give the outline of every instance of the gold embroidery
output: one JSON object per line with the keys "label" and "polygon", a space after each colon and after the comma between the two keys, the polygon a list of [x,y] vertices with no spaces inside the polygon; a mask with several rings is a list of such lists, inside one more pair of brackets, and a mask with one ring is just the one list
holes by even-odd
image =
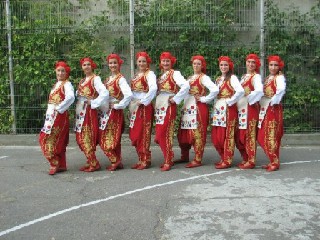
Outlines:
{"label": "gold embroidery", "polygon": [[163,90],[170,90],[170,85],[168,81],[164,83],[162,87]]}
{"label": "gold embroidery", "polygon": [[53,165],[57,165],[58,163],[58,161],[54,159],[52,159],[55,155],[55,153],[57,145],[58,138],[60,134],[61,130],[61,128],[60,127],[57,127],[53,128],[50,135],[47,135],[47,137],[46,142],[44,147],[45,151],[44,152],[45,156]]}
{"label": "gold embroidery", "polygon": [[188,79],[190,86],[189,94],[192,95],[197,95],[204,96],[206,94],[206,90],[204,85],[202,84],[201,79],[202,78],[204,74],[197,75],[197,74],[188,78]]}
{"label": "gold embroidery", "polygon": [[[150,70],[149,69],[143,73],[140,73],[135,76],[134,79],[131,80],[131,89],[134,91],[147,92],[149,91],[149,87],[147,83],[146,77],[148,74]],[[143,84],[141,83],[145,83],[145,87]]]}
{"label": "gold embroidery", "polygon": [[91,93],[91,91],[89,87],[87,85],[85,88],[84,86],[82,93],[85,95],[83,96],[90,97]]}
{"label": "gold embroidery", "polygon": [[93,99],[97,97],[98,94],[97,93],[94,87],[94,79],[95,75],[93,75],[91,79],[90,78],[84,86],[82,85],[85,81],[85,79],[82,79],[79,84],[78,89],[78,94],[81,96],[83,96],[89,99]]}
{"label": "gold embroidery", "polygon": [[95,144],[92,142],[93,138],[93,134],[90,126],[83,126],[81,133],[82,136],[83,150],[86,155],[92,152],[93,150],[92,146]]}
{"label": "gold embroidery", "polygon": [[265,96],[270,98],[274,96],[277,93],[274,90],[274,89],[276,85],[276,81],[277,75],[273,77],[272,76],[268,76],[265,80],[264,87],[264,94]]}
{"label": "gold embroidery", "polygon": [[61,102],[62,101],[61,97],[57,94],[57,95],[52,96],[52,101],[57,104]]}
{"label": "gold embroidery", "polygon": [[192,87],[189,92],[191,95],[196,95],[200,93],[200,91],[198,87],[196,86],[192,86]]}
{"label": "gold embroidery", "polygon": [[[63,81],[60,86],[51,93],[50,92],[49,99],[48,103],[55,104],[60,104],[64,99],[64,88],[63,88],[65,83],[68,81],[66,80],[67,81]],[[53,88],[54,88],[56,84],[55,84]]]}
{"label": "gold embroidery", "polygon": [[242,84],[243,87],[245,92],[245,96],[247,96],[251,93],[251,89],[249,84],[253,85],[252,81],[254,76],[255,76],[256,73],[255,73],[248,75],[248,74],[244,76],[244,80]]}
{"label": "gold embroidery", "polygon": [[248,161],[252,163],[255,163],[256,153],[256,135],[257,121],[256,119],[252,119],[252,120],[248,122],[248,126],[246,140],[247,144],[246,145],[246,151],[248,155]]}
{"label": "gold embroidery", "polygon": [[115,90],[113,86],[109,86],[108,89],[109,91],[111,96],[114,96],[115,94]]}
{"label": "gold embroidery", "polygon": [[[230,83],[230,80],[224,80],[224,81],[220,86],[219,89],[218,99],[223,98],[229,98],[234,94],[234,90]],[[222,77],[218,78],[216,82],[219,84],[222,80],[221,78]]]}
{"label": "gold embroidery", "polygon": [[168,120],[170,121],[166,133],[166,149],[169,149],[166,152],[165,160],[170,161],[172,161],[173,156],[172,147],[173,143],[174,127],[174,123],[175,123],[174,119],[171,119],[172,110],[170,107],[168,113],[169,117]]}
{"label": "gold embroidery", "polygon": [[269,121],[268,124],[267,128],[268,130],[266,137],[268,151],[274,153],[277,147],[276,136],[276,132],[277,124],[275,120],[271,121]]}
{"label": "gold embroidery", "polygon": [[[225,143],[226,149],[226,150],[224,151],[229,152],[227,158],[224,160],[227,162],[231,164],[234,151],[235,145],[235,140],[234,138],[236,121],[235,119],[227,122],[226,137]],[[226,153],[223,155],[226,157]]]}
{"label": "gold embroidery", "polygon": [[111,162],[114,163],[117,161],[118,156],[115,155],[114,151],[119,141],[119,133],[121,125],[120,123],[114,122],[109,120],[106,130],[102,133],[102,140],[100,144],[102,144],[101,147]]}
{"label": "gold embroidery", "polygon": [[249,86],[245,86],[244,89],[245,92],[245,96],[248,96],[251,92],[250,87]]}

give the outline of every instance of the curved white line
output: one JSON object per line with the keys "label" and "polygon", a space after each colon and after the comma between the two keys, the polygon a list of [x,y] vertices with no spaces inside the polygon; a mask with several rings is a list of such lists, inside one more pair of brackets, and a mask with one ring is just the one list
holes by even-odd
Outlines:
{"label": "curved white line", "polygon": [[7,234],[11,232],[13,232],[37,223],[44,221],[62,214],[76,210],[85,207],[103,202],[105,202],[117,198],[129,195],[139,192],[165,186],[174,184],[179,182],[183,182],[200,178],[207,177],[215,175],[217,175],[229,172],[234,170],[229,170],[227,171],[215,172],[215,173],[200,175],[182,179],[180,179],[159,184],[152,185],[130,191],[123,193],[115,195],[102,199],[100,199],[86,203],[75,206],[65,209],[62,210],[36,219],[14,227],[0,232],[0,236],[6,235]]}
{"label": "curved white line", "polygon": [[[115,199],[121,197],[133,194],[139,192],[165,186],[170,185],[177,183],[182,182],[193,180],[205,177],[209,177],[214,175],[218,175],[236,170],[240,170],[238,169],[233,169],[231,170],[226,170],[213,173],[200,175],[187,178],[180,179],[163,183],[148,186],[123,193],[111,196],[106,198],[100,199],[86,203],[75,206],[65,209],[59,211],[25,223],[0,232],[0,236],[2,236],[21,229],[32,225],[52,218],[81,208],[93,205]],[[320,162],[320,160],[312,160],[308,161],[299,161],[286,163],[282,163],[283,165],[288,164],[294,164],[316,162]]]}

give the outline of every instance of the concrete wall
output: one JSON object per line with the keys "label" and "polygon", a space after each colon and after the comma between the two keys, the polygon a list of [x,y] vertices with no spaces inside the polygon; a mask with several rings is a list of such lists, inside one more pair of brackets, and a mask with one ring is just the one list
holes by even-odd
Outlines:
{"label": "concrete wall", "polygon": [[302,14],[309,12],[312,6],[316,6],[314,5],[319,1],[317,0],[287,0],[289,1],[283,0],[278,0],[274,2],[278,2],[280,10],[289,10],[293,8],[294,7],[298,7],[298,8]]}

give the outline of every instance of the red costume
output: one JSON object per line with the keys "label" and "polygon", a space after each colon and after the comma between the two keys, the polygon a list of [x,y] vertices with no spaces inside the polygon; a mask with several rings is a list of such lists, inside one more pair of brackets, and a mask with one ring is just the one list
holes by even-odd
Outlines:
{"label": "red costume", "polygon": [[238,166],[241,169],[251,169],[255,167],[256,160],[257,138],[257,127],[259,116],[259,112],[260,108],[259,101],[263,95],[263,87],[259,70],[261,63],[259,57],[255,54],[249,54],[246,58],[246,65],[247,73],[242,77],[240,82],[245,91],[245,95],[237,102],[238,110],[238,128],[236,132],[236,146],[239,150],[243,160]]}
{"label": "red costume", "polygon": [[175,123],[177,112],[177,106],[184,98],[188,93],[189,88],[189,84],[181,74],[180,71],[176,71],[170,68],[176,63],[176,58],[172,56],[170,52],[163,52],[160,56],[160,67],[163,71],[161,76],[157,79],[158,91],[158,95],[156,99],[155,110],[155,117],[156,121],[155,132],[155,141],[160,147],[162,151],[164,158],[164,162],[161,166],[161,171],[166,171],[170,170],[174,163],[173,164],[174,153],[172,149],[173,145],[173,139]]}
{"label": "red costume", "polygon": [[[280,57],[275,55],[276,56],[269,56],[268,59],[269,65],[269,69],[270,73],[276,71],[277,73],[270,74],[265,80],[264,85],[264,96],[261,98],[260,103],[261,107],[259,115],[258,132],[258,142],[271,162],[267,165],[263,166],[268,171],[274,171],[279,169],[280,165],[279,155],[280,153],[281,139],[283,135],[284,131],[283,124],[283,110],[281,102],[283,95],[284,97],[286,85],[284,76],[281,72],[284,66],[284,62],[282,61]],[[277,68],[275,71],[275,65]]]}
{"label": "red costume", "polygon": [[[242,125],[246,125],[245,128],[237,129],[236,136],[236,145],[239,150],[241,155],[243,159],[242,163],[238,166],[241,168],[252,168],[255,166],[256,158],[256,152],[257,146],[256,142],[257,138],[257,126],[259,114],[260,107],[258,102],[251,105],[246,103],[245,108],[239,110],[240,121],[247,122]],[[247,78],[243,83],[242,81],[242,86],[245,91],[245,98],[254,90],[253,78],[256,74],[252,74],[251,76]],[[241,119],[242,114],[246,116],[246,118]]]}
{"label": "red costume", "polygon": [[264,86],[264,95],[260,101],[261,107],[259,115],[258,134],[258,142],[271,162],[267,165],[262,167],[269,171],[279,170],[280,165],[280,161],[279,157],[280,152],[281,140],[284,132],[283,121],[283,110],[281,102],[282,98],[285,93],[286,85],[284,75],[280,72],[284,66],[283,62],[279,56],[268,56],[269,66],[269,71],[273,71],[269,65],[276,63],[279,70],[278,70],[277,74],[270,75],[265,79]]}
{"label": "red costume", "polygon": [[[98,114],[97,109],[92,109],[91,106],[84,103],[82,108],[80,112],[77,111],[76,115],[76,119],[83,118],[83,122],[80,130],[79,127],[81,126],[76,125],[76,140],[80,148],[84,153],[87,159],[87,167],[85,168],[99,169],[100,167],[99,161],[97,160],[95,152],[96,150],[96,146],[98,142]],[[78,86],[78,96],[84,97],[87,99],[95,99],[98,95],[98,94],[94,87],[94,81],[95,75],[93,75],[92,78],[83,85],[82,84],[85,80],[85,78],[81,80]],[[86,169],[82,167],[80,170],[84,171]]]}
{"label": "red costume", "polygon": [[[74,100],[74,91],[72,86],[70,82],[67,80],[60,81],[59,79],[53,87],[49,95],[48,108],[46,114],[46,118],[44,126],[41,130],[39,137],[39,141],[41,149],[43,154],[50,164],[49,174],[52,175],[58,172],[65,171],[67,170],[66,159],[66,148],[68,144],[69,140],[69,120],[68,109]],[[70,68],[65,62],[56,62],[56,70],[61,67],[64,68],[66,76],[66,80],[69,76]],[[57,72],[57,76],[62,73]]]}
{"label": "red costume", "polygon": [[[258,133],[258,142],[270,160],[270,164],[278,168],[280,164],[279,158],[279,154],[281,143],[281,139],[284,133],[283,126],[283,111],[282,104],[275,104],[277,105],[267,107],[266,113],[261,126]],[[276,91],[275,78],[274,80],[265,83],[264,88],[264,92],[266,97],[272,97]]]}
{"label": "red costume", "polygon": [[[193,129],[183,129],[179,128],[178,135],[178,139],[179,145],[181,149],[181,160],[189,161],[189,151],[192,145],[195,153],[194,162],[201,164],[202,159],[206,142],[207,130],[208,123],[209,119],[209,110],[207,104],[199,101],[196,101],[197,114],[196,119],[197,128]],[[196,79],[189,81],[190,86],[189,95],[196,96],[196,95],[201,96],[206,96],[206,90],[205,86],[201,83],[201,79],[205,74],[200,74]],[[183,111],[189,111],[189,109],[183,109]]]}
{"label": "red costume", "polygon": [[[122,164],[120,164],[121,160],[121,136],[124,130],[124,116],[123,109],[111,109],[110,112],[104,113],[102,114],[109,114],[108,119],[103,119],[102,121],[108,121],[106,122],[101,122],[101,118],[100,119],[99,142],[101,148],[112,164],[118,163],[115,169],[111,168],[107,170],[116,170],[116,168],[123,168]],[[110,96],[120,102],[123,98],[123,94],[119,85],[119,81],[123,76],[119,73],[114,79],[110,81],[110,78],[107,78],[104,84],[109,92]],[[104,129],[101,127],[104,126]]]}
{"label": "red costume", "polygon": [[[211,102],[214,99],[218,92],[218,88],[205,73],[206,71],[206,62],[203,56],[197,55],[192,57],[191,61],[194,73],[194,75],[188,78],[189,86],[190,86],[189,93],[184,99],[184,104],[181,113],[181,122],[178,134],[178,140],[181,151],[181,159],[174,162],[188,162],[189,163],[184,167],[191,168],[202,166],[202,159],[206,142],[207,130],[209,119],[209,110],[207,104]],[[190,163],[189,161],[189,150],[193,144],[195,154],[194,158]],[[207,95],[207,88],[209,92]]]}
{"label": "red costume", "polygon": [[[227,109],[220,109],[226,111],[225,116],[226,127],[213,126],[211,135],[213,144],[220,156],[220,163],[224,163],[228,165],[231,165],[234,153],[235,142],[234,137],[237,120],[237,107],[234,103],[234,105],[225,107]],[[218,99],[225,99],[230,98],[235,92],[233,88],[230,83],[230,79],[226,79],[222,84],[219,89]],[[219,85],[221,78],[217,79],[217,84]]]}
{"label": "red costume", "polygon": [[[152,124],[153,120],[154,110],[152,103],[150,103],[146,106],[141,103],[136,110],[132,114],[135,118],[134,120],[132,115],[130,122],[134,121],[132,128],[130,128],[129,132],[129,136],[131,140],[133,146],[135,146],[139,158],[139,162],[143,163],[149,166],[151,161],[151,153],[150,149],[151,133]],[[149,70],[145,74],[140,77],[136,78],[131,81],[131,90],[134,92],[142,92],[147,93],[149,90],[148,81],[147,83],[146,75],[148,74]]]}
{"label": "red costume", "polygon": [[219,64],[220,70],[226,71],[225,66],[226,65],[220,62],[226,62],[229,67],[223,76],[219,77],[216,81],[216,83],[219,87],[219,93],[216,101],[214,105],[214,108],[212,116],[213,123],[212,132],[211,131],[212,142],[217,151],[220,156],[220,161],[214,164],[217,169],[222,169],[230,167],[233,160],[234,151],[235,145],[235,133],[237,122],[238,114],[236,102],[244,95],[244,90],[238,80],[236,76],[232,74],[233,68],[233,62],[229,57],[225,56],[221,56],[219,59]]}
{"label": "red costume", "polygon": [[[54,123],[51,127],[51,133],[47,134],[43,131],[40,132],[39,141],[42,151],[44,155],[49,162],[51,167],[57,167],[59,171],[64,171],[67,169],[66,162],[66,148],[68,144],[69,140],[69,115],[67,110],[62,114],[56,113],[56,117]],[[65,81],[58,89],[49,95],[49,104],[59,104],[63,101],[65,96],[63,88],[65,83]]]}
{"label": "red costume", "polygon": [[[155,129],[155,142],[158,143],[161,149],[164,156],[164,164],[168,164],[172,166],[173,165],[173,161],[174,154],[172,149],[173,141],[174,127],[176,116],[177,107],[176,103],[170,103],[165,110],[164,106],[162,111],[165,111],[164,119],[162,124],[156,124]],[[158,91],[161,91],[174,94],[178,93],[178,87],[176,83],[173,78],[174,69],[170,69],[168,73],[166,78],[162,81],[158,79]],[[159,118],[163,118],[160,115]]]}

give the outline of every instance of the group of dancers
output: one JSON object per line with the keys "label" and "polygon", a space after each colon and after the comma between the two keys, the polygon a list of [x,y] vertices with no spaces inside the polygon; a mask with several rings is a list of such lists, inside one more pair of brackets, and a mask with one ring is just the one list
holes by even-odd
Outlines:
{"label": "group of dancers", "polygon": [[[138,161],[130,168],[140,170],[149,168],[151,164],[151,154],[150,147],[152,127],[155,119],[155,142],[160,146],[164,160],[160,167],[161,171],[168,171],[177,163],[186,163],[186,168],[192,168],[201,166],[207,135],[208,124],[212,124],[211,135],[212,143],[221,158],[214,164],[216,169],[224,169],[232,166],[235,147],[240,151],[243,161],[237,165],[241,169],[255,169],[257,144],[258,142],[271,162],[263,167],[268,171],[278,170],[280,166],[279,153],[283,129],[283,112],[281,101],[285,93],[286,85],[285,78],[282,72],[284,65],[283,60],[275,54],[268,57],[269,75],[262,81],[259,71],[261,63],[259,57],[255,54],[246,55],[246,74],[239,80],[233,72],[234,64],[229,56],[220,56],[218,62],[221,75],[213,82],[206,72],[206,59],[200,55],[192,56],[191,61],[194,74],[186,79],[180,72],[173,69],[177,59],[169,52],[163,52],[160,56],[161,75],[157,78],[154,72],[150,69],[151,59],[147,52],[137,52],[136,57],[137,72],[129,84],[120,71],[123,61],[119,55],[113,53],[107,56],[106,60],[111,73],[103,82],[94,72],[98,65],[89,57],[79,60],[85,76],[79,83],[75,95],[73,86],[69,80],[70,68],[66,62],[60,60],[55,64],[56,82],[50,92],[44,125],[40,132],[39,141],[43,153],[50,165],[49,174],[53,175],[67,170],[66,159],[66,150],[69,140],[69,120],[68,109],[77,98],[74,129],[77,143],[87,159],[79,171],[92,172],[102,169],[95,153],[98,144],[111,163],[106,170],[113,171],[123,168],[121,152],[121,138],[125,125],[124,109],[128,107],[130,112],[129,137],[138,154]],[[173,143],[174,131],[179,103],[183,103],[177,137],[181,151],[181,158],[174,160]],[[190,160],[189,153],[192,146],[194,150],[194,158]],[[213,107],[209,110],[211,102]]]}

